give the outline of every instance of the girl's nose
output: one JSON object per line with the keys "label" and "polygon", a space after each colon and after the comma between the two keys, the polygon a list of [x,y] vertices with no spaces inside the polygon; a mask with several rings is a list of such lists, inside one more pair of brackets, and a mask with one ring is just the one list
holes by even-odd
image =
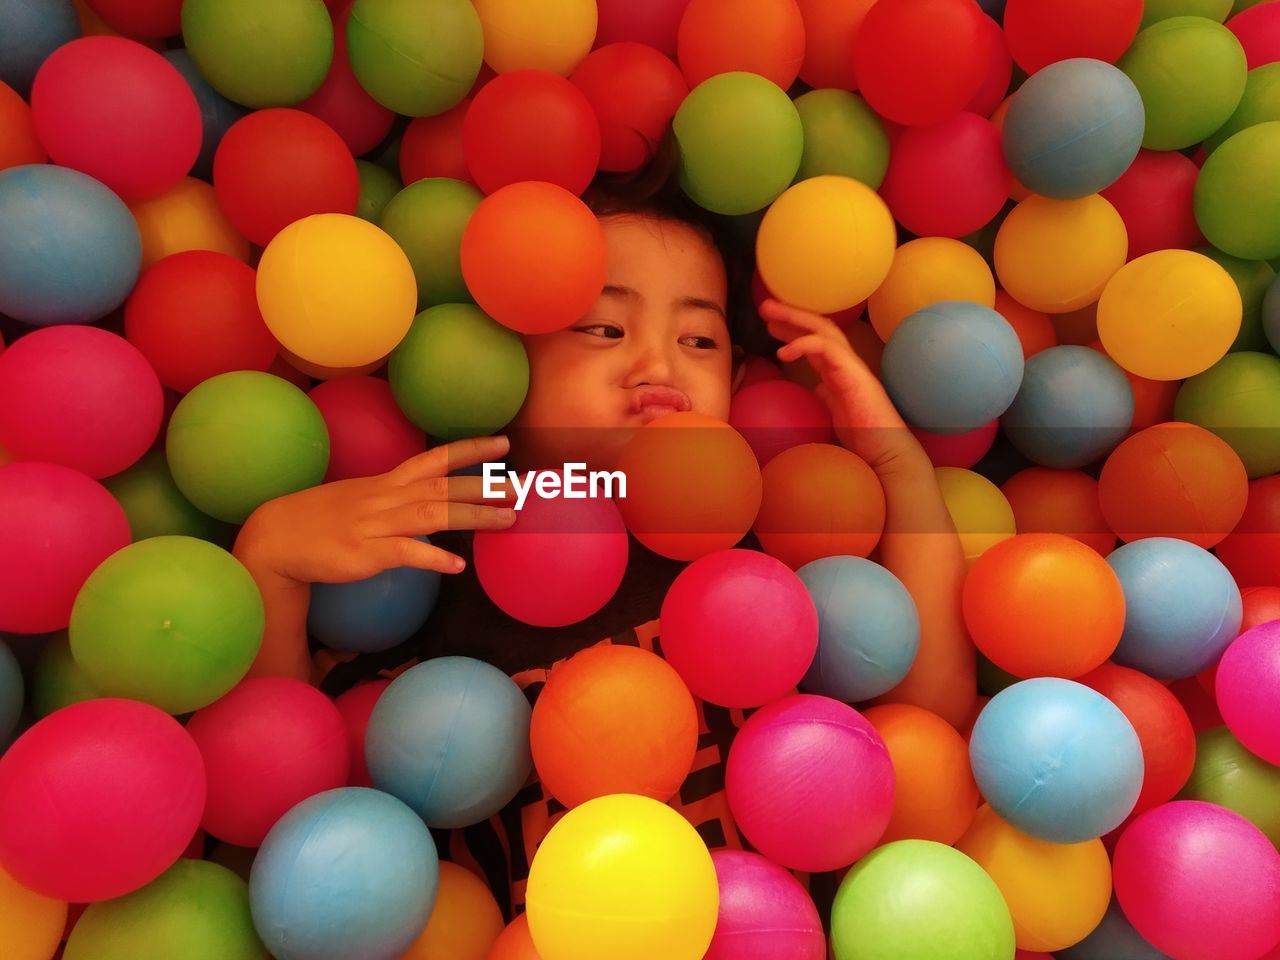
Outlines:
{"label": "girl's nose", "polygon": [[637,337],[632,340],[631,354],[629,358],[629,367],[625,385],[631,387],[647,384],[669,385],[673,371],[673,347],[654,337]]}

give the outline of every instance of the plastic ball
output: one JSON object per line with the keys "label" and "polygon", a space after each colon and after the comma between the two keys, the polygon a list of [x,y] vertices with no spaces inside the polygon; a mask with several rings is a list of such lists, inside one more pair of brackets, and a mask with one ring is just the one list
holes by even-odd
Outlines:
{"label": "plastic ball", "polygon": [[1280,121],[1268,121],[1245,129],[1229,138],[1207,157],[1196,182],[1193,201],[1197,225],[1211,244],[1227,253],[1246,259],[1270,259],[1280,256],[1280,228],[1277,214],[1280,210],[1280,191],[1266,176],[1280,160]]}
{"label": "plastic ball", "polygon": [[416,181],[397,193],[387,205],[378,221],[380,227],[390,235],[407,255],[413,267],[417,281],[419,305],[463,302],[469,298],[460,263],[460,246],[467,223],[482,199],[481,194],[468,183],[439,177]]}
{"label": "plastic ball", "polygon": [[968,469],[952,467],[938,467],[934,469],[938,486],[960,540],[967,564],[971,566],[987,550],[1017,533],[1013,512],[999,487],[983,476]]}
{"label": "plastic ball", "polygon": [[1128,235],[1128,258],[1134,259],[1158,250],[1192,248],[1203,242],[1193,211],[1193,194],[1199,170],[1194,161],[1180,153],[1140,150],[1128,168],[1112,184],[1101,191],[1101,195],[1112,205],[1122,218]]}
{"label": "plastic ball", "polygon": [[714,937],[703,960],[744,960],[769,955],[784,956],[793,960],[826,960],[826,941],[820,918],[811,898],[799,881],[783,868],[756,854],[739,850],[719,849],[712,852],[719,889],[719,910]]}
{"label": "plastic ball", "polygon": [[730,215],[750,214],[768,206],[790,186],[798,170],[803,152],[804,130],[796,107],[780,87],[755,73],[735,72],[716,75],[695,86],[674,115],[673,129],[680,155],[680,182],[684,191],[699,205],[715,213]]}
{"label": "plastic ball", "polygon": [[142,245],[141,267],[145,270],[165,257],[192,250],[207,250],[221,253],[247,263],[251,260],[249,242],[238,232],[220,206],[214,188],[203,181],[187,176],[164,193],[156,197],[132,203],[129,209],[135,221]]}
{"label": "plastic ball", "polygon": [[[1220,23],[1230,14],[1233,4],[1227,0],[1146,0],[1143,13],[1142,27],[1150,26],[1154,22],[1176,16],[1186,16],[1190,15],[1201,16]],[[1251,0],[1242,0],[1242,5],[1247,5]]]}
{"label": "plastic ball", "polygon": [[31,164],[47,163],[48,155],[37,137],[30,109],[25,100],[6,84],[0,81],[0,119],[6,131],[5,139],[0,142],[0,170]]}
{"label": "plastic ball", "polygon": [[776,379],[740,386],[733,395],[730,409],[729,424],[747,440],[762,467],[782,452],[806,443],[833,443],[835,439],[830,412],[825,403],[811,390],[782,379]]}
{"label": "plastic ball", "polygon": [[624,960],[647,960],[659,956],[673,960],[701,960],[713,938],[719,900],[716,870],[708,850],[690,823],[672,809],[648,797],[617,795],[594,799],[568,812],[546,835],[531,864],[526,897],[529,932],[542,960],[591,960],[603,956]]}
{"label": "plastic ball", "polygon": [[1275,571],[1280,568],[1280,477],[1265,477],[1251,482],[1243,515],[1229,536],[1216,546],[1217,556],[1231,572],[1241,587],[1266,586],[1275,583]]}
{"label": "plastic ball", "polygon": [[1194,739],[1195,765],[1177,799],[1208,802],[1235,812],[1262,830],[1274,845],[1280,840],[1280,768],[1266,762],[1245,748],[1225,726],[1201,731]]}
{"label": "plastic ball", "polygon": [[1280,738],[1276,733],[1276,690],[1280,682],[1280,622],[1272,622],[1255,627],[1243,633],[1228,646],[1219,665],[1216,681],[1216,695],[1224,720],[1237,739],[1247,748],[1268,763],[1280,766]]}
{"label": "plastic ball", "polygon": [[1121,956],[1134,960],[1169,960],[1167,955],[1157,950],[1137,932],[1125,917],[1113,895],[1110,905],[1102,920],[1090,935],[1074,946],[1058,952],[1056,956],[1061,960],[1110,960],[1114,957]]}
{"label": "plastic ball", "polygon": [[337,132],[353,155],[357,157],[371,152],[387,137],[395,121],[395,114],[376,100],[362,87],[351,66],[346,41],[346,8],[341,15],[334,10],[334,49],[332,62],[324,82],[311,96],[298,105],[299,109],[317,117]]}
{"label": "plastic ball", "polygon": [[1049,0],[1009,0],[1006,5],[1003,20],[1008,46],[1015,62],[1028,74],[1033,74],[1050,64],[1070,58],[1085,57],[1113,63],[1123,54],[1135,37],[1143,14],[1143,3],[1139,0]]}
{"label": "plastic ball", "polygon": [[1245,49],[1250,69],[1277,60],[1277,28],[1276,11],[1268,9],[1252,9],[1260,5],[1260,0],[1239,0],[1233,6],[1227,25]]}
{"label": "plastic ball", "polygon": [[795,81],[806,55],[806,25],[800,8],[794,0],[753,0],[728,6],[713,0],[690,0],[680,22],[677,44],[678,62],[690,87],[694,87],[713,76],[727,72],[740,71],[761,75],[786,91]]}
{"label": "plastic ball", "polygon": [[366,737],[366,761],[375,786],[403,800],[433,828],[458,828],[483,821],[506,805],[525,783],[532,768],[529,743],[530,706],[519,687],[498,669],[480,661],[463,657],[444,657],[425,661],[400,674],[379,698],[370,717]]}
{"label": "plastic ball", "polygon": [[872,293],[868,301],[868,311],[871,322],[880,338],[887,342],[904,319],[915,312],[932,306],[940,301],[964,301],[989,308],[995,303],[996,287],[990,268],[980,254],[964,243],[947,237],[921,237],[901,245],[894,254],[892,265],[882,284]]}
{"label": "plastic ball", "polygon": [[873,0],[856,0],[850,3],[839,0],[797,0],[805,29],[804,59],[800,68],[799,78],[815,90],[824,89],[855,90],[857,85],[851,53],[856,35]]}
{"label": "plastic ball", "polygon": [[668,589],[661,608],[663,654],[696,696],[720,706],[746,708],[768,703],[790,692],[808,670],[817,649],[819,624],[816,609],[803,581],[779,560],[753,550],[730,549],[707,554],[682,569]]}
{"label": "plastic ball", "polygon": [[401,960],[432,960],[437,957],[448,957],[452,960],[487,960],[489,949],[503,931],[502,913],[487,883],[469,869],[443,860],[439,865],[439,886],[430,917],[421,934],[402,956]]}
{"label": "plastic ball", "polygon": [[401,139],[398,161],[399,170],[403,184],[408,185],[425,178],[448,178],[470,183],[470,175],[467,169],[462,139],[462,132],[471,99],[465,97],[458,105],[437,116],[418,117],[410,122]]}
{"label": "plastic ball", "polygon": [[368,722],[373,709],[381,695],[390,684],[389,680],[379,679],[359,683],[335,698],[335,704],[345,724],[350,765],[348,785],[352,786],[373,787],[372,780],[369,774],[365,754],[365,744]]}
{"label": "plastic ball", "polygon": [[529,69],[546,71],[566,76],[581,62],[591,48],[597,32],[597,8],[593,0],[557,0],[534,7],[517,0],[476,0],[476,8],[484,33],[484,61],[499,74]]}
{"label": "plastic ball", "polygon": [[128,36],[148,38],[163,38],[175,35],[181,31],[180,12],[181,0],[89,0],[87,6],[113,28]]}
{"label": "plastic ball", "polygon": [[523,913],[510,923],[497,938],[485,960],[540,960],[529,933],[527,913]]}
{"label": "plastic ball", "polygon": [[184,728],[155,707],[129,700],[100,699],[65,707],[30,727],[0,759],[0,858],[12,877],[30,890],[52,898],[79,903],[95,902],[122,896],[150,883],[176,861],[196,830],[205,800],[205,775],[199,752]]}
{"label": "plastic ball", "polygon": [[957,467],[969,470],[985,457],[998,437],[999,423],[997,419],[981,427],[958,434],[933,433],[912,427],[911,432],[924,450],[934,467]]}
{"label": "plastic ball", "polygon": [[196,509],[182,494],[174,482],[162,449],[153,448],[129,469],[104,480],[103,484],[124,509],[134,542],[157,536],[178,535],[194,537],[222,546],[230,547],[233,538],[230,528]]}
{"label": "plastic ball", "polygon": [[1260,123],[1280,119],[1280,68],[1272,62],[1250,70],[1246,76],[1244,91],[1236,108],[1228,120],[1204,141],[1203,148],[1206,154],[1211,153],[1226,140],[1242,130]]}
{"label": "plastic ball", "polygon": [[1041,467],[1029,467],[1018,472],[1005,481],[1001,488],[1013,512],[1016,530],[1023,533],[1059,533],[1075,539],[1105,556],[1115,546],[1116,536],[1107,523],[1102,511],[1097,480],[1085,473],[1074,470],[1057,470]]}
{"label": "plastic ball", "polygon": [[598,0],[598,21],[595,44],[598,48],[615,42],[630,41],[648,45],[669,57],[675,57],[679,25],[689,0],[659,0],[639,6],[627,0]]}
{"label": "plastic ball", "polygon": [[48,960],[55,954],[67,923],[68,905],[62,901],[46,897],[25,888],[15,880],[0,865],[0,931],[12,960]]}
{"label": "plastic ball", "polygon": [[1177,801],[1149,811],[1134,821],[1119,838],[1114,854],[1114,879],[1118,902],[1137,931],[1158,949],[1187,960],[1243,960],[1255,958],[1273,946],[1280,923],[1280,858],[1263,833],[1241,816],[1212,804],[1195,801]]}
{"label": "plastic ball", "polygon": [[26,95],[40,66],[56,49],[81,35],[80,25],[75,8],[69,0],[17,0],[6,4],[0,20],[0,81],[11,87],[20,95]]}
{"label": "plastic ball", "polygon": [[1259,352],[1230,353],[1204,372],[1187,380],[1179,390],[1174,410],[1177,419],[1205,428],[1225,440],[1241,459],[1251,480],[1265,477],[1280,471],[1280,358]]}
{"label": "plastic ball", "polygon": [[330,440],[330,456],[325,482],[356,477],[373,476],[388,472],[406,460],[426,451],[426,440],[422,431],[409,421],[398,406],[389,384],[383,380],[367,376],[349,376],[327,381],[314,387],[308,395],[323,417]]}
{"label": "plastic ball", "polygon": [[141,263],[141,245],[137,226],[123,202],[103,184],[79,172],[51,165],[39,164],[0,170],[0,219],[6,226],[0,241],[0,313],[33,325],[88,323],[104,317],[122,303],[136,281]]}
{"label": "plastic ball", "polygon": [[357,159],[356,163],[359,180],[359,198],[357,202],[356,215],[367,222],[380,225],[380,219],[385,208],[403,186],[396,174],[377,164],[366,160]]}
{"label": "plastic ball", "polygon": [[1228,274],[1237,288],[1242,301],[1242,321],[1238,332],[1229,347],[1230,352],[1267,350],[1267,340],[1262,318],[1262,305],[1266,292],[1276,275],[1274,267],[1266,261],[1253,261],[1237,258],[1205,245],[1198,251],[1222,267]]}
{"label": "plastic ball", "polygon": [[751,715],[737,733],[729,752],[725,773],[726,795],[737,826],[754,849],[784,867],[811,872],[834,870],[853,863],[875,847],[890,820],[894,805],[894,771],[888,750],[873,726],[850,706],[825,697],[801,694],[776,700]]}
{"label": "plastic ball", "polygon": [[217,146],[227,130],[245,114],[245,109],[222,96],[203,76],[188,52],[182,48],[164,51],[162,55],[181,75],[193,93],[200,111],[202,130],[202,137],[199,152],[191,171],[193,175],[209,181],[212,176],[212,165]]}
{"label": "plastic ball", "polygon": [[439,865],[435,845],[428,830],[412,811],[392,796],[368,788],[351,787],[325,791],[299,803],[273,826],[254,859],[249,881],[252,916],[257,930],[269,952],[275,957],[329,960],[356,956],[395,958],[408,949],[424,928],[438,892]]}

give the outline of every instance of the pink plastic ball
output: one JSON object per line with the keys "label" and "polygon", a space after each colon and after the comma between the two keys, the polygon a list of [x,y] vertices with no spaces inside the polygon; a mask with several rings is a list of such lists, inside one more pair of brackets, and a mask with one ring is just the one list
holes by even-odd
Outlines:
{"label": "pink plastic ball", "polygon": [[976,429],[958,434],[937,434],[910,427],[912,433],[925,451],[934,467],[955,467],[969,469],[979,462],[991,449],[998,433],[999,423],[998,419]]}
{"label": "pink plastic ball", "polygon": [[1243,10],[1226,22],[1226,26],[1239,40],[1245,52],[1248,70],[1252,70],[1259,66],[1280,60],[1280,8],[1271,3],[1260,3]]}
{"label": "pink plastic ball", "polygon": [[788,871],[758,854],[732,849],[717,849],[711,853],[719,886],[719,912],[714,936],[703,960],[767,960],[774,957],[790,960],[825,960],[827,954],[825,937],[820,918],[812,900],[798,880]]}
{"label": "pink plastic ball", "polygon": [[[626,529],[614,500],[601,496],[579,499],[540,495],[533,487],[511,528],[476,532],[473,543],[473,563],[481,588],[498,607],[515,619],[535,626],[558,627],[582,621],[602,608],[614,596],[625,572],[630,545]],[[570,475],[569,480],[590,493],[583,474]]]}
{"label": "pink plastic ball", "polygon": [[1218,706],[1227,725],[1243,746],[1270,764],[1280,765],[1280,619],[1254,627],[1241,634],[1226,650],[1218,666],[1215,685]]}
{"label": "pink plastic ball", "polygon": [[191,169],[200,151],[203,133],[200,108],[190,87],[176,68],[155,51],[123,37],[91,36],[72,41],[56,49],[44,62],[34,80],[31,97],[32,114],[37,134],[54,163],[81,171],[101,181],[128,202],[157,196],[179,182]]}
{"label": "pink plastic ball", "polygon": [[773,861],[791,869],[820,873],[848,866],[876,846],[889,823],[894,805],[895,777],[889,753],[877,730],[851,706],[826,697],[801,694],[773,702],[753,714],[741,727],[731,747],[726,768],[726,790],[729,807],[740,830],[753,847]]}
{"label": "pink plastic ball", "polygon": [[335,703],[343,719],[347,731],[350,765],[348,786],[372,787],[373,783],[367,767],[365,751],[365,735],[372,711],[382,693],[390,684],[391,680],[375,680],[359,684],[337,697]]}
{"label": "pink plastic ball", "polygon": [[1163,152],[1140,150],[1129,168],[1113,183],[1100,192],[1111,203],[1124,221],[1129,240],[1128,260],[1162,249],[1192,249],[1204,243],[1193,210],[1193,195],[1199,169],[1189,157],[1175,151]]}
{"label": "pink plastic ball", "polygon": [[396,403],[389,384],[384,380],[369,376],[348,376],[320,383],[308,393],[324,419],[330,438],[330,458],[325,481],[372,476],[387,472],[406,460],[426,450],[426,436],[404,414]]}
{"label": "pink plastic ball", "polygon": [[732,398],[729,422],[748,442],[762,467],[783,451],[804,443],[835,443],[835,435],[830,412],[826,404],[813,391],[785,379],[776,379],[740,388]]}
{"label": "pink plastic ball", "polygon": [[104,559],[130,543],[131,534],[127,516],[117,500],[100,484],[84,474],[60,465],[39,462],[0,464],[0,598],[0,631],[28,634],[49,632],[67,627],[75,598],[87,577]]}
{"label": "pink plastic ball", "polygon": [[80,702],[52,713],[25,732],[0,759],[0,862],[20,884],[48,897],[78,903],[92,903],[128,894],[152,881],[177,861],[196,831],[206,797],[206,777],[199,752],[186,730],[173,718],[157,708],[136,701],[111,698]]}
{"label": "pink plastic ball", "polygon": [[386,138],[395,120],[395,113],[379,103],[360,85],[350,64],[346,46],[346,22],[349,10],[333,13],[334,40],[332,61],[324,82],[310,97],[299,104],[297,108],[321,119],[336,131],[356,158],[370,152]]}
{"label": "pink plastic ball", "polygon": [[338,709],[326,695],[305,682],[283,677],[258,677],[245,680],[213,704],[195,712],[186,727],[200,751],[208,778],[208,797],[201,824],[208,834],[237,846],[258,847],[274,824],[292,807],[315,794],[347,785],[349,770],[348,732]]}
{"label": "pink plastic ball", "polygon": [[679,25],[690,0],[646,0],[642,4],[632,0],[598,0],[598,23],[595,43],[597,47],[621,41],[632,41],[647,44],[667,56],[675,58]]}
{"label": "pink plastic ball", "polygon": [[760,706],[792,692],[811,664],[817,648],[818,626],[817,610],[803,582],[785,563],[759,551],[735,548],[713,552],[690,563],[671,583],[660,611],[663,654],[698,698],[721,706],[743,708]]}
{"label": "pink plastic ball", "polygon": [[1238,814],[1213,804],[1197,801],[1175,801],[1139,815],[1121,835],[1114,851],[1113,874],[1116,895],[1125,916],[1137,931],[1157,949],[1181,960],[1255,960],[1276,944],[1280,931],[1280,855],[1259,828]]}
{"label": "pink plastic ball", "polygon": [[158,377],[141,352],[124,338],[97,327],[64,325],[39,329],[17,340],[0,357],[0,445],[16,460],[38,460],[63,464],[98,479],[124,471],[144,455],[158,436],[163,414],[163,393]]}
{"label": "pink plastic ball", "polygon": [[755,355],[749,355],[742,361],[743,369],[742,378],[738,386],[739,392],[757,383],[780,380],[784,379],[783,373],[779,367],[768,359]]}

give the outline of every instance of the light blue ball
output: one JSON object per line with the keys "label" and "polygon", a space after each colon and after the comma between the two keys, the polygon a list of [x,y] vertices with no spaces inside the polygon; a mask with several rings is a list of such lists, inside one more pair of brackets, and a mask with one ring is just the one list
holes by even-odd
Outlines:
{"label": "light blue ball", "polygon": [[326,791],[308,798],[291,809],[270,830],[253,861],[249,881],[250,905],[255,926],[265,946],[276,960],[398,960],[423,930],[435,901],[439,879],[438,855],[433,840],[421,820],[399,800],[379,791],[357,786]]}
{"label": "light blue ball", "polygon": [[1280,273],[1276,279],[1271,282],[1263,298],[1261,310],[1261,320],[1264,334],[1273,352],[1280,354]]}
{"label": "light blue ball", "polygon": [[1089,465],[1109,453],[1128,433],[1134,415],[1134,398],[1129,381],[1119,366],[1102,354],[1085,346],[1065,345],[1043,350],[1028,359],[1020,390],[1002,419],[1003,430],[1013,446],[1032,462],[1049,468],[1074,469]]}
{"label": "light blue ball", "polygon": [[373,784],[410,805],[431,828],[461,828],[486,820],[508,804],[528,779],[532,766],[529,736],[531,707],[523,692],[505,673],[482,661],[464,657],[441,657],[416,665],[391,682],[372,711],[366,733],[366,758]]}
{"label": "light blue ball", "polygon": [[1016,395],[1023,377],[1024,357],[1020,341],[1010,324],[994,309],[966,301],[940,301],[909,315],[894,331],[886,344],[881,363],[881,380],[905,421],[915,426],[934,433],[961,433],[984,426],[1004,412]]}
{"label": "light blue ball", "polygon": [[186,49],[167,50],[162,54],[179,72],[192,90],[200,109],[203,130],[201,150],[191,171],[192,175],[211,182],[213,158],[219,144],[229,128],[248,113],[246,109],[225,98],[212,87],[199,71]]}
{"label": "light blue ball", "polygon": [[46,164],[13,167],[0,174],[0,312],[27,323],[41,326],[71,323],[88,323],[101,319],[121,304],[132,289],[140,271],[142,248],[137,225],[125,204],[104,184],[80,172]]}
{"label": "light blue ball", "polygon": [[1115,182],[1129,167],[1141,147],[1145,126],[1145,110],[1139,91],[1126,74],[1112,64],[1086,57],[1058,61],[1036,72],[1020,86],[1010,102],[1003,129],[1003,152],[1012,172],[1031,192],[1056,199],[1075,199],[1096,193]]}
{"label": "light blue ball", "polygon": [[1057,678],[1036,678],[1015,683],[993,697],[980,713],[972,732],[969,755],[980,792],[1003,819],[1024,832],[1050,843],[1075,843],[1099,837],[1118,827],[1132,810],[1142,786],[1144,765],[1140,744],[1130,721],[1109,699],[1082,684]]}
{"label": "light blue ball", "polygon": [[47,57],[57,48],[81,35],[80,23],[71,0],[3,0],[0,4],[0,80],[16,90],[22,97],[27,98],[36,73]]}
{"label": "light blue ball", "polygon": [[1156,949],[1135,930],[1125,917],[1113,895],[1111,903],[1101,922],[1088,937],[1071,947],[1054,953],[1057,960],[1157,960],[1170,960],[1167,956]]}
{"label": "light blue ball", "polygon": [[1239,590],[1229,571],[1212,553],[1190,542],[1173,538],[1153,537],[1124,544],[1106,557],[1120,581],[1125,601],[1125,625],[1113,660],[1163,680],[1190,677],[1214,663],[1239,632],[1242,619],[1242,604]]}
{"label": "light blue ball", "polygon": [[833,556],[812,561],[796,570],[818,609],[819,641],[814,661],[799,685],[807,691],[853,704],[881,695],[899,684],[912,666],[919,647],[920,623],[914,600],[898,578],[878,563],[854,556]]}
{"label": "light blue ball", "polygon": [[17,729],[24,701],[24,682],[20,668],[12,652],[4,642],[0,640],[0,754],[7,747]]}

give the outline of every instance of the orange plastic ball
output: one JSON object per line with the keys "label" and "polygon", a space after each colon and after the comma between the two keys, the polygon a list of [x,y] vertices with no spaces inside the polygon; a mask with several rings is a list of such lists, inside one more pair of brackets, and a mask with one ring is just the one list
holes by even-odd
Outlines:
{"label": "orange plastic ball", "polygon": [[506,326],[525,335],[556,332],[581,318],[601,295],[606,279],[607,251],[603,232],[594,214],[578,197],[561,187],[542,181],[522,181],[505,186],[485,198],[473,213],[462,235],[461,269],[469,291],[484,312]]}
{"label": "orange plastic ball", "polygon": [[505,929],[491,948],[486,960],[541,960],[534,946],[528,929],[527,914],[521,914],[510,924]]}
{"label": "orange plastic ball", "polygon": [[832,88],[853,90],[857,87],[852,54],[856,34],[874,0],[796,0],[805,24],[806,44],[804,60],[800,69],[800,78],[813,89]]}
{"label": "orange plastic ball", "polygon": [[805,56],[806,37],[805,24],[795,0],[736,0],[733,4],[719,0],[690,0],[681,20],[677,39],[677,60],[691,89],[716,74],[738,71],[760,74],[786,91],[794,82]]}
{"label": "orange plastic ball", "polygon": [[149,199],[132,203],[129,208],[137,224],[142,243],[142,266],[144,270],[164,257],[190,250],[210,250],[223,253],[247,263],[250,259],[250,246],[248,241],[238,233],[219,205],[213,186],[192,177],[186,177],[164,193]]}
{"label": "orange plastic ball", "polygon": [[967,742],[952,726],[936,714],[914,705],[888,704],[867,709],[863,715],[879,732],[889,752],[894,770],[896,787],[893,814],[880,844],[909,839],[930,840],[952,846],[968,830],[979,804],[979,792],[971,769]]}
{"label": "orange plastic ball", "polygon": [[723,420],[690,411],[664,415],[639,428],[620,453],[617,466],[626,475],[626,496],[618,498],[618,505],[628,529],[644,546],[661,555],[676,560],[694,560],[709,553],[733,547],[750,529],[761,506],[762,482],[758,461],[748,442]]}
{"label": "orange plastic ball", "polygon": [[47,154],[36,135],[29,105],[21,96],[4,82],[0,80],[0,170],[21,165],[43,163],[48,160]]}
{"label": "orange plastic ball", "polygon": [[994,307],[1010,324],[1019,338],[1026,359],[1043,350],[1058,345],[1057,333],[1048,315],[1024,306],[1003,290],[997,290]]}
{"label": "orange plastic ball", "polygon": [[665,803],[676,794],[692,766],[698,739],[698,718],[693,696],[675,669],[657,655],[633,646],[606,644],[585,649],[554,668],[534,707],[530,732],[533,762],[544,787],[568,809],[597,797],[621,793],[644,795]]}
{"label": "orange plastic ball", "polygon": [[882,536],[886,514],[885,494],[876,474],[864,460],[842,447],[826,443],[804,443],[791,448],[771,459],[762,471],[763,495],[753,529],[765,551],[795,570],[813,560],[836,555],[869,556]]}
{"label": "orange plastic ball", "polygon": [[502,914],[494,896],[485,881],[469,870],[452,862],[440,861],[438,892],[426,928],[399,960],[434,960],[447,957],[451,960],[486,960],[504,928]]}
{"label": "orange plastic ball", "polygon": [[[1173,420],[1175,402],[1182,380],[1154,380],[1139,376],[1129,371],[1124,370],[1134,396],[1134,417],[1129,432],[1130,436],[1153,425]],[[1087,345],[1105,355],[1106,351],[1100,340],[1095,339]]]}
{"label": "orange plastic ball", "polygon": [[1069,536],[1053,533],[1024,533],[999,543],[982,555],[969,571],[961,594],[964,620],[977,649],[1000,668],[1020,678],[1047,676],[1075,679],[1100,665],[1114,652],[1124,628],[1125,600],[1118,577],[1096,551]]}
{"label": "orange plastic ball", "polygon": [[1022,470],[1010,477],[1001,488],[1013,510],[1017,530],[1023,533],[1058,533],[1074,538],[1105,556],[1115,547],[1116,537],[1103,515],[1100,503],[1097,480],[1080,470],[1054,469],[1036,466]]}

